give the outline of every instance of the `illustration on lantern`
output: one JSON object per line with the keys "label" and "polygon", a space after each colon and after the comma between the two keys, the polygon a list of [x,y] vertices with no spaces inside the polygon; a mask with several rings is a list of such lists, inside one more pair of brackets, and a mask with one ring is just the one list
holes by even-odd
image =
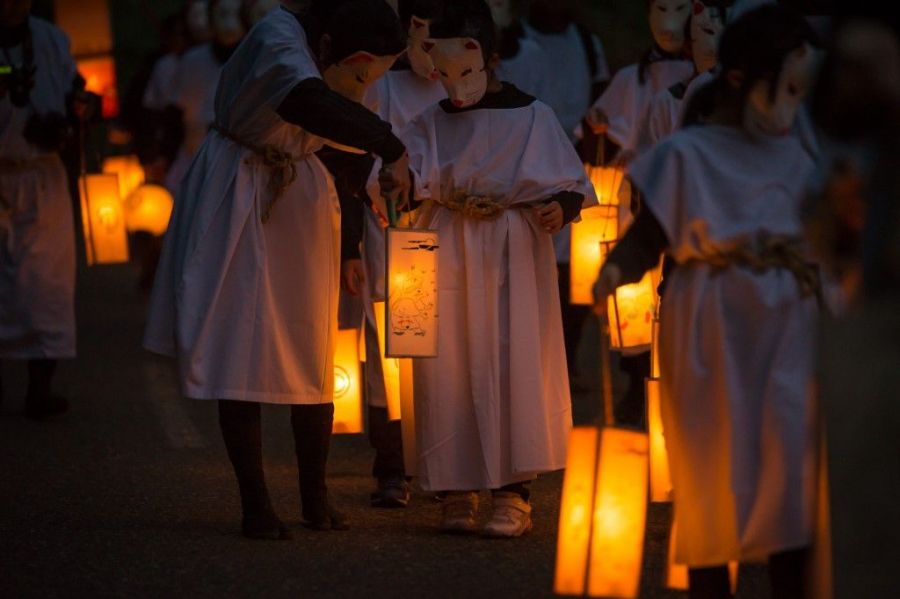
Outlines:
{"label": "illustration on lantern", "polygon": [[434,357],[437,353],[437,263],[439,240],[436,231],[390,228],[386,230],[388,266],[386,276],[387,297],[385,322],[389,325],[385,333],[386,357]]}
{"label": "illustration on lantern", "polygon": [[434,308],[434,304],[425,290],[426,280],[429,275],[433,280],[434,272],[428,273],[420,270],[413,264],[407,272],[396,277],[397,284],[391,297],[391,331],[393,335],[401,336],[407,334],[422,336],[426,335],[426,322]]}

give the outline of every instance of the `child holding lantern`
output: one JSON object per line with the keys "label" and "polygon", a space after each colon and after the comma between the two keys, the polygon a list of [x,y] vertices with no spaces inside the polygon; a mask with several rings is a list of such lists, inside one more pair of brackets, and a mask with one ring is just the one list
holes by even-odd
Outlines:
{"label": "child holding lantern", "polygon": [[815,338],[817,275],[803,255],[799,212],[805,181],[814,166],[796,136],[790,135],[792,122],[811,83],[814,34],[798,15],[773,5],[749,12],[725,29],[720,46],[721,71],[709,86],[697,92],[688,111],[703,122],[677,132],[630,166],[630,177],[645,199],[636,221],[610,255],[597,281],[598,306],[620,285],[639,279],[664,250],[676,265],[669,276],[661,309],[660,356],[663,418],[674,489],[678,534],[675,561],[689,565],[691,597],[730,597],[726,564],[732,560],[769,559],[774,596],[802,597],[802,566],[812,533],[813,442],[810,393]]}
{"label": "child holding lantern", "polygon": [[567,434],[571,426],[571,409],[551,235],[578,215],[583,204],[597,203],[578,156],[549,107],[495,77],[494,24],[484,0],[447,3],[440,18],[431,23],[430,38],[421,42],[436,66],[449,98],[421,113],[402,135],[409,149],[417,200],[428,200],[417,226],[438,230],[441,239],[438,267],[438,357],[414,360],[416,425],[419,450],[417,474],[424,489],[445,492],[441,529],[450,532],[477,532],[478,490],[491,489],[493,512],[482,532],[487,536],[516,537],[532,528],[527,483],[541,473],[565,466]]}

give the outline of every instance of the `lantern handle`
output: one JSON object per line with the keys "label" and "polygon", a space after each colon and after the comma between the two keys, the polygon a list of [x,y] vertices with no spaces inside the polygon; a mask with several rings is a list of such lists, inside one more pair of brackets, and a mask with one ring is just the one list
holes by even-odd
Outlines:
{"label": "lantern handle", "polygon": [[602,383],[602,422],[603,426],[611,427],[615,425],[615,420],[613,408],[613,400],[611,372],[611,337],[609,319],[607,314],[604,313],[599,315],[600,343],[600,356]]}

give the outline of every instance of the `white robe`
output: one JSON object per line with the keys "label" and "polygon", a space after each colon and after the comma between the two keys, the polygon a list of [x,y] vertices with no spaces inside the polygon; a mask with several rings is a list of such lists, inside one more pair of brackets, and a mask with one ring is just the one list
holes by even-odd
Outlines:
{"label": "white robe", "polygon": [[663,422],[674,487],[678,536],[675,560],[693,566],[723,564],[731,560],[760,560],[775,552],[805,546],[811,541],[814,446],[811,426],[811,390],[817,311],[816,300],[802,298],[793,275],[779,268],[760,274],[735,266],[716,273],[704,263],[689,263],[719,249],[726,251],[761,231],[798,236],[802,231],[799,209],[813,164],[795,137],[754,140],[739,129],[711,125],[690,127],[676,133],[630,165],[629,173],[671,242],[668,252],[678,264],[668,281],[661,308],[660,348]]}
{"label": "white robe", "polygon": [[467,189],[474,193],[496,195],[510,207],[495,221],[474,220],[436,205],[422,226],[439,230],[438,291],[439,295],[438,358],[414,360],[416,426],[419,451],[418,472],[423,488],[433,490],[469,490],[493,488],[533,478],[538,473],[563,468],[572,415],[562,331],[556,269],[551,237],[537,223],[526,204],[540,203],[559,191],[574,191],[585,195],[585,206],[598,202],[572,145],[547,105],[537,101],[526,107],[509,109],[478,109],[450,115],[439,106],[431,107],[411,123],[404,135],[416,177],[418,198],[438,198],[444,185]]}
{"label": "white robe", "polygon": [[313,153],[321,147],[322,140],[281,119],[275,110],[297,82],[319,75],[297,18],[283,9],[268,14],[241,44],[223,72],[216,100],[216,121],[232,133],[256,145],[271,144],[296,156],[297,177],[276,203],[266,224],[261,223],[261,212],[269,201],[269,169],[250,151],[212,130],[207,136],[180,189],[166,237],[151,300],[144,345],[150,350],[177,357],[183,395],[199,399],[228,399],[291,404],[310,404],[331,402],[333,386],[333,352],[337,314],[340,210],[331,177]]}
{"label": "white robe", "polygon": [[[7,97],[0,99],[0,358],[74,358],[76,351],[76,338],[74,304],[75,272],[74,224],[66,171],[58,155],[42,151],[25,140],[22,132],[31,114],[54,112],[66,114],[65,96],[71,91],[76,72],[67,37],[61,30],[45,21],[33,17],[28,19],[34,44],[35,85],[30,94],[30,106],[16,108]],[[14,65],[22,65],[22,45],[7,49]],[[9,161],[26,163],[20,167],[3,163]]]}
{"label": "white robe", "polygon": [[167,173],[165,182],[166,186],[172,193],[176,193],[191,163],[215,118],[215,103],[216,89],[223,66],[215,55],[211,42],[187,51],[179,62],[173,83],[172,103],[183,111],[184,141]]}
{"label": "white robe", "polygon": [[[373,302],[384,301],[385,262],[385,240],[383,224],[380,217],[372,210],[366,209],[365,214],[362,256],[366,275],[366,284],[363,289],[362,297],[365,310],[367,359],[365,365],[367,392],[366,398],[369,405],[383,408],[387,406],[386,392],[377,337],[377,330]],[[410,70],[390,70],[373,85],[370,100],[374,111],[384,120],[390,123],[394,132],[400,134],[411,120],[428,107],[447,97],[446,92],[440,82],[426,80]],[[373,204],[383,206],[377,179],[377,173],[382,163],[378,158],[367,188]]]}
{"label": "white robe", "polygon": [[693,62],[683,60],[659,60],[648,65],[645,72],[645,79],[643,85],[639,80],[639,64],[633,64],[625,67],[617,72],[607,88],[594,105],[605,113],[609,121],[608,137],[626,151],[640,151],[639,137],[641,126],[653,98],[657,93],[691,76],[694,70]]}

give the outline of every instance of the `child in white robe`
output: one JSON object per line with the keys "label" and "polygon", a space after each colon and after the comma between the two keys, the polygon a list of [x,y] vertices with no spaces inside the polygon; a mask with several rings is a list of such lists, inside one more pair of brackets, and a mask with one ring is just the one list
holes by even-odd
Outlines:
{"label": "child in white robe", "polygon": [[[540,473],[564,468],[567,436],[572,420],[551,234],[579,214],[581,207],[597,201],[573,147],[549,107],[492,75],[499,59],[493,52],[494,26],[483,0],[471,0],[448,5],[441,20],[431,24],[431,38],[425,42],[450,98],[423,111],[404,133],[416,182],[417,200],[430,200],[431,208],[417,225],[439,231],[438,291],[439,295],[438,357],[414,360],[415,399],[419,481],[426,490],[445,491],[441,529],[451,532],[477,532],[478,490],[489,489],[493,492],[493,512],[482,532],[488,536],[515,537],[531,529],[531,511],[526,484]],[[487,218],[453,201],[459,192],[486,198],[496,211]]]}
{"label": "child in white robe", "polygon": [[680,130],[630,165],[629,174],[645,201],[634,224],[612,252],[597,281],[598,307],[617,286],[638,280],[664,250],[674,262],[661,306],[660,356],[663,420],[674,488],[677,541],[674,561],[689,565],[691,597],[730,597],[726,564],[732,560],[769,559],[774,596],[802,597],[802,566],[812,533],[813,478],[810,466],[814,464],[811,389],[817,313],[817,276],[804,257],[799,209],[813,164],[796,137],[790,134],[792,121],[810,84],[813,33],[798,15],[773,5],[748,13],[725,29],[720,48],[721,74],[694,97],[704,123]]}

